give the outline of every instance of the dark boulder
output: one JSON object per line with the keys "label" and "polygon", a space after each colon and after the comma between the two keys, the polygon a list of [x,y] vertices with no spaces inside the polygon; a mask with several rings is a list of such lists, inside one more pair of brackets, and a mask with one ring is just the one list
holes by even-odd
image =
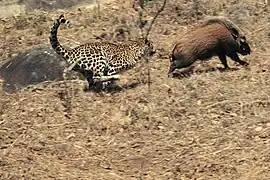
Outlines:
{"label": "dark boulder", "polygon": [[19,2],[22,4],[24,4],[27,11],[28,10],[41,9],[51,11],[51,10],[62,9],[70,8],[70,7],[78,5],[85,3],[95,3],[95,1],[91,0],[48,0],[44,1],[38,0],[20,0]]}
{"label": "dark boulder", "polygon": [[[11,93],[16,92],[30,85],[34,85],[46,81],[54,81],[63,80],[62,75],[64,68],[66,64],[54,51],[54,50],[47,46],[43,46],[41,47],[37,47],[25,52],[18,55],[14,58],[4,63],[0,68],[0,77],[3,81],[3,90]],[[75,75],[74,72],[70,74]]]}

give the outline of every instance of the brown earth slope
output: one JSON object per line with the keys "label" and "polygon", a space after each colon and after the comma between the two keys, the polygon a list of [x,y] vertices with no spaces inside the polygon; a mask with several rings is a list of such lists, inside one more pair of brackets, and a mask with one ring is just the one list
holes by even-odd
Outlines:
{"label": "brown earth slope", "polygon": [[[56,86],[37,91],[26,91],[14,94],[0,93],[0,179],[159,179],[222,179],[265,180],[270,179],[270,101],[269,97],[270,91],[270,49],[270,22],[269,8],[264,8],[262,3],[252,0],[248,0],[243,3],[232,0],[201,0],[197,6],[184,0],[173,0],[168,2],[165,10],[157,20],[150,35],[158,52],[150,61],[151,83],[150,92],[146,83],[147,77],[147,68],[145,64],[123,74],[120,85],[138,84],[116,93],[86,93],[77,88],[75,83],[70,85],[72,112],[71,118],[66,118],[62,89]],[[244,59],[250,63],[249,68],[243,68],[230,61],[230,67],[236,67],[235,71],[223,72],[215,71],[216,67],[223,67],[216,57],[205,63],[198,63],[196,73],[187,78],[177,79],[167,78],[168,64],[168,54],[176,37],[187,31],[204,14],[210,15],[221,14],[229,16],[245,31],[253,49],[252,54]],[[59,35],[61,43],[67,45],[94,41],[96,36],[102,36],[111,41],[121,41],[138,36],[140,31],[135,27],[136,14],[128,1],[117,1],[102,5],[100,17],[96,9],[75,9],[65,10],[65,15],[72,23],[72,28],[61,28]],[[36,11],[16,17],[1,19],[0,30],[0,54],[3,61],[15,54],[27,50],[38,44],[48,43],[49,27],[60,12],[46,12]]]}

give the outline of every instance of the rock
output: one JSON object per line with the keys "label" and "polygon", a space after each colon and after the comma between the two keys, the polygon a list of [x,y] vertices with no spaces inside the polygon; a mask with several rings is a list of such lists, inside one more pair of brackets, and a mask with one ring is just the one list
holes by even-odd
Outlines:
{"label": "rock", "polygon": [[82,6],[83,7],[91,5],[96,4],[96,1],[92,0],[0,0],[0,17],[8,17],[17,16],[25,13],[31,11],[39,9],[40,10],[51,11],[59,9],[65,9],[73,7],[78,7]]}
{"label": "rock", "polygon": [[[12,93],[16,92],[30,85],[34,85],[46,81],[56,81],[63,80],[62,75],[64,69],[66,64],[65,61],[60,58],[54,51],[54,50],[47,46],[39,46],[41,47],[36,47],[23,53],[18,54],[17,56],[3,64],[0,68],[0,77],[3,81],[3,90],[7,92]],[[78,77],[78,74],[72,71],[70,74],[73,80],[75,76]]]}
{"label": "rock", "polygon": [[25,5],[26,10],[32,10],[37,9],[50,10],[48,11],[59,9],[63,9],[70,8],[70,7],[85,3],[95,3],[95,1],[91,0],[48,0],[44,1],[36,0],[21,0],[21,3]]}

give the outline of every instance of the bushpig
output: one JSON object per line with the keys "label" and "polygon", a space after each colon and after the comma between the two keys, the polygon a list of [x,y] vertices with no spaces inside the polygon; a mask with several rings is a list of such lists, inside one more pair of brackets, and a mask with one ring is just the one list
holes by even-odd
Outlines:
{"label": "bushpig", "polygon": [[186,68],[191,66],[196,60],[208,60],[214,56],[218,56],[223,65],[225,69],[229,68],[226,57],[227,56],[242,65],[248,65],[248,63],[240,59],[237,53],[239,53],[243,55],[247,55],[251,53],[251,49],[245,37],[240,29],[236,25],[234,26],[227,21],[227,25],[223,23],[226,22],[224,19],[218,20],[219,18],[213,20],[207,21],[197,28],[187,33],[183,36],[176,42],[174,47],[171,53],[170,66],[168,74],[170,76],[174,71],[176,69]]}

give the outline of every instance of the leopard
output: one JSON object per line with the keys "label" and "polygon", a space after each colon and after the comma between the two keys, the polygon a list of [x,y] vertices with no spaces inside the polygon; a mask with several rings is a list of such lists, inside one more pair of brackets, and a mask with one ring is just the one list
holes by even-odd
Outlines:
{"label": "leopard", "polygon": [[65,19],[64,15],[62,13],[53,23],[50,30],[50,36],[49,38],[51,46],[57,54],[61,56],[68,64],[68,68],[65,68],[63,75],[69,71],[72,70],[82,73],[86,79],[88,83],[88,87],[85,89],[89,89],[97,84],[101,82],[101,89],[105,89],[112,82],[117,79],[119,79],[119,74],[134,67],[142,58],[147,57],[151,57],[155,52],[153,42],[147,38],[140,37],[134,40],[131,40],[125,43],[104,41],[90,42],[85,44],[79,45],[73,48],[69,49],[64,48],[60,43],[57,36],[60,25],[64,24],[68,26],[71,24],[69,20]]}

